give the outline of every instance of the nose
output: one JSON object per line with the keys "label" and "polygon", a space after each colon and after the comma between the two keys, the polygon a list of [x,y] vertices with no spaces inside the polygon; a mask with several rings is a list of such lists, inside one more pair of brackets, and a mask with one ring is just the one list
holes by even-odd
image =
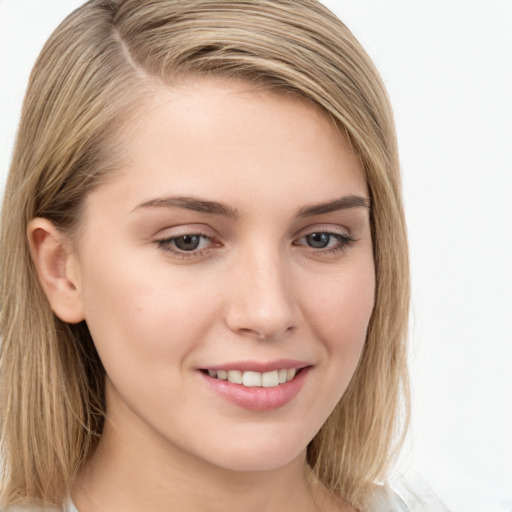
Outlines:
{"label": "nose", "polygon": [[241,256],[236,271],[231,274],[231,291],[226,318],[226,323],[231,330],[240,334],[247,335],[266,340],[276,339],[297,327],[301,317],[295,289],[287,265],[279,255],[261,251],[257,254],[254,253],[248,256]]}

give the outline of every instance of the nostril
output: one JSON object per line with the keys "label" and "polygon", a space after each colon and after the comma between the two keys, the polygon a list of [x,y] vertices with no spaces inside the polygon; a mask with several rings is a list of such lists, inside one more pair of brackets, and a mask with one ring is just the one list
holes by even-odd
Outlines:
{"label": "nostril", "polygon": [[294,329],[290,326],[283,329],[261,329],[261,330],[245,328],[238,329],[238,332],[245,335],[252,336],[258,338],[262,340],[271,340],[278,337],[283,335]]}

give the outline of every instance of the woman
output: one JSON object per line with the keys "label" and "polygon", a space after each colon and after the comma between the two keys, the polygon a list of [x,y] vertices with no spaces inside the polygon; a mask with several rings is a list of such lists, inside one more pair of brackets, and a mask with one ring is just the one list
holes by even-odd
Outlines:
{"label": "woman", "polygon": [[400,504],[380,486],[403,435],[407,411],[405,335],[408,304],[407,250],[393,121],[385,92],[373,64],[344,25],[320,4],[310,1],[92,0],[69,16],[50,38],[36,64],[30,80],[4,202],[2,225],[2,444],[4,467],[1,505],[55,505],[82,512],[105,510],[400,510]]}

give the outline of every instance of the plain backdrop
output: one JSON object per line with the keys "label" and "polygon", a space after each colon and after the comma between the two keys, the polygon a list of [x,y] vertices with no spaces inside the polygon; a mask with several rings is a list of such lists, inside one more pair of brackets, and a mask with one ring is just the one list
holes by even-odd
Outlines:
{"label": "plain backdrop", "polygon": [[[411,433],[400,466],[402,474],[427,481],[451,512],[512,512],[512,0],[372,0],[324,0],[326,4],[348,25],[374,60],[388,88],[395,112],[403,173],[405,203],[410,240],[413,287],[411,331],[411,364],[414,412]],[[75,0],[0,0],[0,188],[3,192],[24,90],[29,71],[44,41],[65,15],[82,2]]]}

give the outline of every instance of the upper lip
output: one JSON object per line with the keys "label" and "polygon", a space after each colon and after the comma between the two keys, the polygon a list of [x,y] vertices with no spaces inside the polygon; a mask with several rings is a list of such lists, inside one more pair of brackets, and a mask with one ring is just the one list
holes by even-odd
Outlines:
{"label": "upper lip", "polygon": [[242,361],[226,363],[204,367],[205,370],[225,371],[235,370],[246,371],[251,371],[263,373],[277,370],[294,368],[298,370],[312,365],[307,362],[288,359],[280,359],[282,360],[277,360],[265,362],[257,361]]}

